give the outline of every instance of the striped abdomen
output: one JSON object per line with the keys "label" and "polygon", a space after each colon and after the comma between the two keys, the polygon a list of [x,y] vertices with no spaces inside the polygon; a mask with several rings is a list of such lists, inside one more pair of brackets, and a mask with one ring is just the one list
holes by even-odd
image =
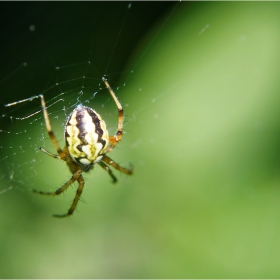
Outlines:
{"label": "striped abdomen", "polygon": [[83,165],[88,166],[100,161],[107,149],[109,141],[109,137],[105,122],[102,120],[101,116],[92,109],[79,104],[73,111],[70,115],[66,123],[65,128],[65,138],[66,144],[68,148],[69,153],[74,161],[83,166]]}

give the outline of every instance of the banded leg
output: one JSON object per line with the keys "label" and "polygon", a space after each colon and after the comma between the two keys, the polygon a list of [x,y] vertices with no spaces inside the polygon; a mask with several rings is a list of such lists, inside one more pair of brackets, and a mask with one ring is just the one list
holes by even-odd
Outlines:
{"label": "banded leg", "polygon": [[112,160],[112,159],[105,155],[104,155],[102,159],[102,161],[109,165],[113,167],[117,170],[119,170],[119,171],[128,175],[131,175],[133,172],[133,168],[132,166],[128,169],[122,167],[118,164]]}
{"label": "banded leg", "polygon": [[59,145],[59,144],[52,130],[52,129],[48,115],[48,114],[45,101],[43,95],[39,95],[35,97],[37,97],[41,99],[41,104],[44,117],[47,131],[51,140],[53,144],[54,145],[59,157],[64,160],[65,156],[62,150]]}
{"label": "banded leg", "polygon": [[66,217],[72,215],[74,211],[76,208],[78,202],[82,193],[84,186],[85,182],[82,176],[83,175],[80,175],[77,180],[79,184],[78,188],[76,192],[76,194],[71,206],[66,214],[60,215],[54,214],[53,217],[56,217],[61,218]]}
{"label": "banded leg", "polygon": [[107,81],[105,77],[102,78],[102,79],[106,87],[110,93],[115,102],[118,109],[118,129],[114,136],[110,136],[109,138],[110,146],[108,150],[108,152],[112,150],[115,146],[118,143],[122,140],[123,130],[124,112],[121,104],[118,100],[114,92]]}
{"label": "banded leg", "polygon": [[52,157],[53,158],[62,160],[61,159],[61,157],[60,156],[47,151],[48,150],[43,149],[45,148],[40,147],[39,150]]}
{"label": "banded leg", "polygon": [[116,183],[117,181],[117,179],[114,175],[110,168],[105,164],[102,162],[97,163],[106,171],[108,172],[108,173],[111,177],[113,181],[113,183]]}
{"label": "banded leg", "polygon": [[47,192],[39,191],[35,189],[32,190],[32,192],[43,195],[54,196],[58,195],[65,191],[68,187],[81,177],[82,170],[78,170],[71,178],[68,182],[67,182],[61,187],[60,188],[53,192]]}
{"label": "banded leg", "polygon": [[[31,97],[17,102],[13,102],[5,105],[5,107],[9,107],[18,104],[33,100],[39,98],[41,99],[41,105],[44,118],[47,131],[52,142],[55,147],[58,154],[61,159],[64,160],[65,156],[62,150],[59,145],[57,140],[52,130],[52,129],[48,115],[48,114],[44,97],[41,93],[40,95],[34,96]],[[18,119],[23,120],[33,115],[37,114],[37,112],[35,113],[30,115],[30,116],[22,118],[15,118]],[[42,150],[44,150],[45,149],[39,148]],[[47,152],[47,154],[48,154],[50,155],[51,154]]]}
{"label": "banded leg", "polygon": [[71,178],[68,182],[65,183],[62,187],[58,189],[54,192],[44,192],[33,189],[33,192],[42,195],[46,195],[53,196],[58,195],[65,191],[70,185],[76,181],[78,181],[79,185],[77,190],[75,198],[70,208],[67,213],[68,214],[60,215],[52,215],[55,217],[65,217],[71,215],[75,209],[81,195],[84,185],[84,180],[81,174],[82,172],[82,170],[78,170]]}

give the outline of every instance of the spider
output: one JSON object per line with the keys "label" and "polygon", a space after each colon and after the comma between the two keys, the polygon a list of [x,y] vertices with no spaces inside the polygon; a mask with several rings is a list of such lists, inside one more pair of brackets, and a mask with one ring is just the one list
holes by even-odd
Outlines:
{"label": "spider", "polygon": [[63,150],[62,150],[52,129],[43,94],[27,99],[5,105],[6,107],[14,105],[28,100],[32,100],[36,98],[40,98],[46,127],[49,136],[58,154],[54,154],[41,147],[38,149],[55,159],[59,159],[66,162],[72,175],[72,176],[64,185],[53,192],[44,192],[33,189],[33,192],[39,194],[53,196],[61,194],[72,184],[77,180],[78,186],[75,197],[67,213],[62,215],[54,215],[52,216],[62,218],[72,215],[82,194],[85,182],[82,173],[90,171],[95,164],[99,164],[111,177],[114,184],[117,180],[109,166],[111,166],[123,173],[130,175],[134,172],[132,166],[128,169],[122,167],[105,154],[109,152],[121,141],[123,133],[124,112],[122,107],[116,96],[105,77],[101,78],[115,102],[118,109],[118,129],[114,136],[109,136],[106,124],[99,114],[94,110],[79,103],[68,117],[64,131],[64,136],[66,144]]}

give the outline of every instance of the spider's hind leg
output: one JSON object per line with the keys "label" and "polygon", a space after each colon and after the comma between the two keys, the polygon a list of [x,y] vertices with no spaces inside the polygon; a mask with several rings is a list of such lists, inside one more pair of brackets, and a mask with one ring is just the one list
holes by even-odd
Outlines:
{"label": "spider's hind leg", "polygon": [[121,166],[115,162],[110,158],[108,156],[104,155],[102,159],[102,161],[109,165],[113,167],[117,170],[119,170],[119,171],[128,175],[132,175],[133,173],[133,169],[132,164],[129,169],[125,168]]}
{"label": "spider's hind leg", "polygon": [[116,183],[117,182],[117,178],[116,178],[111,170],[106,164],[101,161],[101,162],[98,163],[104,170],[108,172],[108,173],[111,177],[113,181],[113,183]]}
{"label": "spider's hind leg", "polygon": [[65,191],[68,187],[76,181],[78,181],[79,185],[77,190],[76,195],[72,204],[70,208],[67,213],[68,214],[60,215],[54,215],[52,216],[59,217],[66,217],[72,215],[75,209],[80,197],[83,190],[84,184],[84,180],[81,174],[83,170],[79,169],[80,170],[76,171],[69,181],[68,181],[61,187],[54,192],[44,192],[33,189],[33,192],[37,194],[44,195],[53,196],[58,195]]}
{"label": "spider's hind leg", "polygon": [[61,194],[63,192],[73,183],[81,176],[82,170],[78,170],[71,178],[69,181],[68,181],[61,187],[55,191],[53,192],[45,192],[39,191],[35,189],[33,189],[33,192],[39,194],[44,195],[48,195],[53,196]]}
{"label": "spider's hind leg", "polygon": [[52,216],[55,217],[60,218],[67,217],[73,214],[73,213],[76,208],[77,204],[80,199],[84,186],[85,182],[81,174],[80,175],[77,179],[79,185],[77,189],[76,194],[71,206],[66,214],[61,215],[55,214]]}

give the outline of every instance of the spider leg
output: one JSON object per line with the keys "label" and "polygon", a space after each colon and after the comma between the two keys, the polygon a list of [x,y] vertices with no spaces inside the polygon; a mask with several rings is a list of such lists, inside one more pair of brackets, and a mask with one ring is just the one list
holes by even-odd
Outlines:
{"label": "spider leg", "polygon": [[53,196],[58,195],[65,191],[69,186],[81,177],[82,170],[78,170],[71,178],[69,181],[68,181],[61,187],[54,192],[47,192],[39,191],[35,189],[32,190],[32,192],[43,195]]}
{"label": "spider leg", "polygon": [[85,182],[81,174],[80,174],[77,180],[79,184],[76,194],[71,206],[66,214],[60,215],[58,215],[54,214],[53,217],[56,217],[61,218],[66,217],[72,215],[76,207],[82,193],[84,186]]}
{"label": "spider leg", "polygon": [[52,157],[53,158],[57,159],[61,159],[62,158],[58,155],[53,154],[50,152],[49,152],[43,148],[41,147],[40,146],[39,150]]}
{"label": "spider leg", "polygon": [[131,165],[129,169],[124,168],[120,166],[120,165],[115,162],[110,158],[108,156],[104,155],[102,159],[102,161],[118,170],[123,173],[128,174],[126,175],[131,175],[133,172],[133,168]]}
{"label": "spider leg", "polygon": [[33,192],[38,194],[45,195],[51,195],[53,196],[58,195],[65,191],[70,185],[76,181],[78,181],[79,185],[77,190],[76,195],[72,204],[69,210],[68,210],[67,214],[61,215],[54,215],[52,216],[59,217],[65,217],[71,215],[75,209],[82,192],[84,185],[84,180],[81,174],[82,172],[82,170],[78,170],[71,178],[68,182],[65,183],[62,187],[58,189],[54,192],[44,192],[33,189]]}
{"label": "spider leg", "polygon": [[114,175],[110,168],[104,163],[102,162],[97,163],[106,171],[108,172],[108,173],[111,177],[113,181],[113,183],[116,183],[117,181],[117,179]]}
{"label": "spider leg", "polygon": [[60,147],[58,142],[52,130],[52,129],[49,118],[44,97],[43,95],[38,95],[38,98],[39,96],[41,100],[41,104],[44,117],[47,131],[52,142],[55,147],[58,154],[61,159],[64,159],[65,157],[65,156],[61,148]]}
{"label": "spider leg", "polygon": [[106,87],[110,93],[115,102],[118,109],[118,127],[117,131],[114,136],[110,136],[109,138],[110,146],[107,152],[111,151],[115,146],[118,143],[122,140],[123,130],[124,113],[123,110],[121,103],[118,100],[114,92],[107,81],[105,77],[102,78],[102,79]]}

